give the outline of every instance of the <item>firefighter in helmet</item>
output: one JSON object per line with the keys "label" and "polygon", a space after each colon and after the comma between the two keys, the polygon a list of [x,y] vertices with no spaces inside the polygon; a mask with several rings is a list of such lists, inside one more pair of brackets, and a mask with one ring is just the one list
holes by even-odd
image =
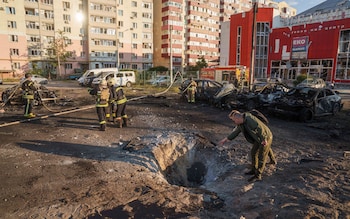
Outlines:
{"label": "firefighter in helmet", "polygon": [[37,91],[37,88],[34,81],[32,81],[32,74],[30,73],[26,73],[25,75],[25,79],[21,86],[21,87],[23,91],[23,96],[22,96],[25,101],[24,116],[27,118],[34,118],[35,116],[36,115],[32,113],[32,108],[33,108],[35,92]]}
{"label": "firefighter in helmet", "polygon": [[118,124],[119,128],[126,127],[127,127],[127,121],[128,117],[125,111],[127,102],[127,99],[124,93],[122,86],[118,85],[115,81],[114,78],[111,78],[108,82],[108,83],[111,88],[112,102],[114,102],[116,104],[114,108],[113,106],[113,110],[114,122]]}
{"label": "firefighter in helmet", "polygon": [[195,96],[197,88],[197,84],[193,79],[191,76],[190,81],[188,87],[187,86],[188,103],[195,103]]}
{"label": "firefighter in helmet", "polygon": [[108,108],[108,103],[110,96],[110,92],[107,85],[107,81],[103,79],[100,83],[101,84],[95,85],[95,87],[89,90],[90,95],[94,95],[96,98],[96,110],[98,117],[101,131],[105,131],[106,129],[106,115]]}

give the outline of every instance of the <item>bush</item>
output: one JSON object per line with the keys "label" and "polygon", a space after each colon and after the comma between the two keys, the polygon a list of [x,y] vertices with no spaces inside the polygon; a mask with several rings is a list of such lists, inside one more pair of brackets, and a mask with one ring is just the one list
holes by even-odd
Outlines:
{"label": "bush", "polygon": [[298,85],[300,83],[306,79],[307,77],[307,75],[305,74],[300,74],[302,75],[298,75],[295,81],[293,81],[294,86]]}

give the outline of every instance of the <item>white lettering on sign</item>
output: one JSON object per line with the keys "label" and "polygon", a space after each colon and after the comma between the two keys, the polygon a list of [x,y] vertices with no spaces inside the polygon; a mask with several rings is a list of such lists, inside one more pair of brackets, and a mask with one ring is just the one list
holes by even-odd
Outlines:
{"label": "white lettering on sign", "polygon": [[293,40],[293,46],[302,46],[306,44],[306,39],[300,39],[296,40]]}

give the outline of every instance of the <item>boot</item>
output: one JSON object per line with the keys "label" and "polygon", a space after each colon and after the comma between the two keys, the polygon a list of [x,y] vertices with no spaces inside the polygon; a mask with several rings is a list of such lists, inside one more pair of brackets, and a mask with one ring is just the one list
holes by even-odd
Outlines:
{"label": "boot", "polygon": [[121,118],[116,118],[116,122],[119,128],[122,128],[123,122]]}
{"label": "boot", "polygon": [[107,130],[106,129],[106,124],[101,124],[100,126],[100,130],[103,131]]}
{"label": "boot", "polygon": [[123,118],[123,122],[122,126],[125,127],[127,127],[127,118]]}

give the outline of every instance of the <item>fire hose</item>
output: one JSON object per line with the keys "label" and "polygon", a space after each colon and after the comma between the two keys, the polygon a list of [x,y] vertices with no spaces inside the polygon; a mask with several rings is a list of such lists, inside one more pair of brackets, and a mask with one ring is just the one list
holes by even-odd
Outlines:
{"label": "fire hose", "polygon": [[[0,124],[0,128],[4,127],[18,124],[28,122],[44,119],[51,117],[56,117],[62,115],[76,112],[90,109],[96,107],[95,105],[91,105],[80,108],[76,108],[64,110],[57,112],[55,112],[52,110],[41,101],[44,107],[49,111],[54,113],[52,114],[40,116],[34,118],[30,118],[16,121],[7,123]],[[174,82],[172,82],[167,89],[161,92],[151,95],[146,95],[134,98],[128,99],[127,102],[132,101],[133,101],[149,97],[157,97],[169,91],[169,89],[173,86]],[[9,97],[7,101],[2,105],[4,105],[9,101],[11,96],[16,92],[14,91]],[[39,94],[39,98],[42,100],[40,93]],[[16,89],[17,90],[18,86]]]}

